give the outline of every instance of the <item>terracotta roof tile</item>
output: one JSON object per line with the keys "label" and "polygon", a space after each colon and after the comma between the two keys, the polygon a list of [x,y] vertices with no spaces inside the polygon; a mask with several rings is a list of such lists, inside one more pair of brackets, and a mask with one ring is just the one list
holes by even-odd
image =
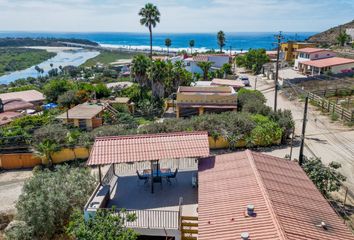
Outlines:
{"label": "terracotta roof tile", "polygon": [[323,59],[315,60],[301,62],[301,64],[307,65],[320,68],[327,67],[342,65],[354,63],[354,60],[352,59],[343,58],[337,57],[330,57],[332,58],[327,58]]}
{"label": "terracotta roof tile", "polygon": [[[353,235],[316,188],[297,163],[249,151],[241,152],[210,157],[199,160],[199,166],[198,213],[199,217],[198,240],[221,239],[225,240],[240,239],[241,232],[248,232],[252,240],[286,239],[295,240],[305,239],[310,240],[328,240],[337,239],[354,240]],[[248,204],[254,204],[256,217],[245,217],[246,208]],[[327,231],[316,226],[323,221],[330,227]]]}
{"label": "terracotta roof tile", "polygon": [[321,52],[326,51],[330,51],[330,50],[318,48],[314,48],[308,47],[306,48],[298,49],[297,52],[308,53],[310,54],[313,53]]}
{"label": "terracotta roof tile", "polygon": [[209,149],[208,136],[207,132],[184,132],[182,133],[170,133],[146,135],[135,135],[111,137],[100,137],[96,139],[89,158],[88,165],[99,165],[115,163],[122,163],[166,159],[195,157],[204,157],[209,155]]}

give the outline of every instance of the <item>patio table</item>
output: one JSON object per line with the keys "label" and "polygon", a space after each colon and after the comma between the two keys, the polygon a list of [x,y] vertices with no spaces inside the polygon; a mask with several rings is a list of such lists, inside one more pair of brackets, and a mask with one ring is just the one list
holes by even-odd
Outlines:
{"label": "patio table", "polygon": [[[166,177],[171,175],[172,173],[171,174],[171,169],[169,168],[162,168],[158,170],[159,171],[155,170],[153,172],[153,176],[156,177],[154,176]],[[143,170],[143,175],[146,176],[148,175],[149,177],[151,174],[151,169],[147,169]]]}

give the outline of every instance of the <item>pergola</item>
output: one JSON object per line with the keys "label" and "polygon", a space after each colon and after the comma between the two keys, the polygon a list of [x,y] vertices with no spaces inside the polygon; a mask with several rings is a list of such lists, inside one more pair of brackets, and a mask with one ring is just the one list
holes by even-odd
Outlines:
{"label": "pergola", "polygon": [[[127,163],[132,163],[146,161],[151,161],[151,173],[153,169],[153,164],[157,164],[159,160],[165,159],[196,158],[209,156],[209,151],[208,132],[180,132],[178,133],[168,133],[156,134],[136,135],[118,136],[100,137],[96,138],[88,161],[87,165],[93,166],[98,165],[100,182],[102,181],[101,176],[101,165]],[[151,174],[151,191],[153,194],[154,188],[153,174]]]}

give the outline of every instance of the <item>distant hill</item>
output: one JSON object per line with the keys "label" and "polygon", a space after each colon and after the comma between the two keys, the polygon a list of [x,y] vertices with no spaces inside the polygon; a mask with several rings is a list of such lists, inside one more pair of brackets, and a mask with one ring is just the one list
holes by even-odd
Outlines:
{"label": "distant hill", "polygon": [[337,43],[336,39],[340,32],[340,31],[344,31],[348,28],[354,28],[354,20],[351,22],[331,28],[330,29],[312,36],[307,39],[307,41],[312,42],[324,44],[335,44]]}
{"label": "distant hill", "polygon": [[0,47],[11,47],[32,46],[63,46],[65,45],[59,42],[69,42],[79,44],[83,44],[93,46],[98,46],[98,44],[89,40],[83,39],[75,39],[55,38],[0,38]]}

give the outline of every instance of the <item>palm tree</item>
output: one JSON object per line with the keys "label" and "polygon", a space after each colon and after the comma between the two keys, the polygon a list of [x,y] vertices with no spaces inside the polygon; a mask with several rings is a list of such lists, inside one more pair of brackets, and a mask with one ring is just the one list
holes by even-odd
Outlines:
{"label": "palm tree", "polygon": [[169,55],[169,48],[172,44],[172,43],[171,39],[167,38],[166,40],[165,38],[165,45],[167,48],[167,55]]}
{"label": "palm tree", "polygon": [[163,98],[165,94],[165,83],[167,76],[167,66],[165,62],[160,60],[156,60],[158,61],[153,61],[148,70],[148,76],[151,83],[152,95],[156,98]]}
{"label": "palm tree", "polygon": [[347,32],[341,31],[340,31],[339,35],[337,37],[337,41],[340,45],[341,46],[343,47],[350,39],[350,36],[345,33]]}
{"label": "palm tree", "polygon": [[44,157],[47,161],[48,159],[48,165],[50,168],[53,164],[52,154],[60,150],[59,146],[52,140],[49,140],[47,139],[35,146],[36,150],[36,155],[43,159]]}
{"label": "palm tree", "polygon": [[152,58],[152,28],[155,28],[157,23],[161,22],[160,21],[160,13],[157,7],[151,3],[147,3],[144,8],[142,8],[139,12],[139,16],[143,17],[140,20],[140,24],[145,26],[148,27],[150,35],[150,58]]}
{"label": "palm tree", "polygon": [[219,31],[217,34],[217,42],[220,48],[220,52],[222,53],[222,50],[225,45],[226,41],[225,35],[223,31]]}
{"label": "palm tree", "polygon": [[213,62],[199,62],[197,63],[198,67],[200,67],[202,69],[203,73],[203,78],[206,82],[208,79],[208,75],[209,71],[212,66]]}
{"label": "palm tree", "polygon": [[192,53],[193,48],[195,45],[195,41],[194,40],[190,40],[189,45],[189,46],[191,49],[191,55]]}
{"label": "palm tree", "polygon": [[140,86],[144,87],[149,85],[148,79],[147,76],[147,71],[149,67],[151,64],[151,60],[147,57],[145,55],[139,54],[141,55],[137,55],[133,58],[132,63],[131,72],[135,82],[137,82]]}

